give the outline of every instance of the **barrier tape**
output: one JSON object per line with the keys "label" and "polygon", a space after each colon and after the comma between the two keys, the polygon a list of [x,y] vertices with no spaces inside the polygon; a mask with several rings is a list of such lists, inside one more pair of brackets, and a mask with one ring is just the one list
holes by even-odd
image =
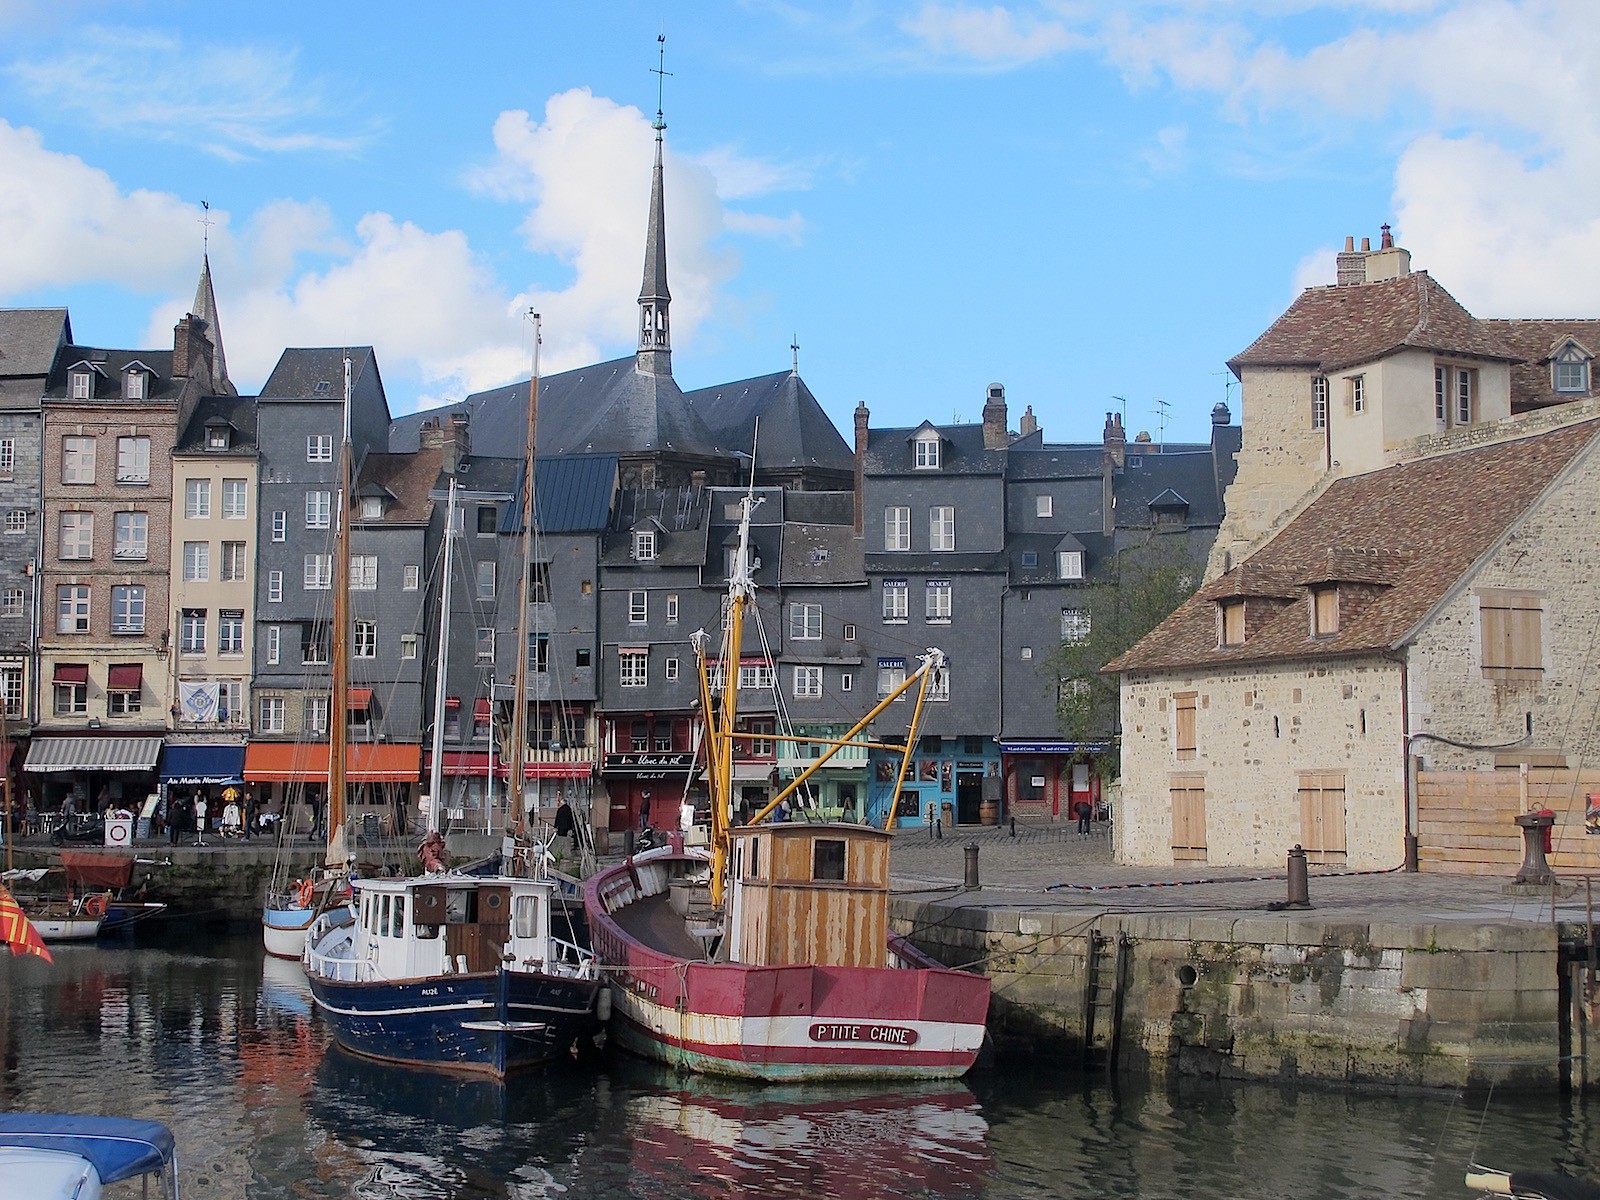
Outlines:
{"label": "barrier tape", "polygon": [[[1112,891],[1149,888],[1194,886],[1199,885],[1256,882],[1287,882],[1287,873],[1262,876],[1150,881],[1104,884],[1059,883],[1045,886],[1044,891],[1069,890],[1088,892]],[[1384,875],[1403,871],[1403,864],[1389,868],[1379,869],[1308,873],[1308,880]]]}

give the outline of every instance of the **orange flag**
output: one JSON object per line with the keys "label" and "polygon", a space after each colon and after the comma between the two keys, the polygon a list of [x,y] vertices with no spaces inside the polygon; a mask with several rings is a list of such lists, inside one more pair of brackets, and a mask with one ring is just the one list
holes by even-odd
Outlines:
{"label": "orange flag", "polygon": [[0,886],[0,940],[9,946],[14,957],[30,954],[43,958],[46,962],[54,962],[51,955],[37,931],[29,921],[12,895],[4,886]]}

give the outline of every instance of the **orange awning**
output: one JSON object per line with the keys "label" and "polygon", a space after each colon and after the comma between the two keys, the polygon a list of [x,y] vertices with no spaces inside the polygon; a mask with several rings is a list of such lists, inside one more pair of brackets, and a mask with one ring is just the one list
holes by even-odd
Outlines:
{"label": "orange awning", "polygon": [[[243,775],[246,782],[328,782],[329,744],[291,743],[251,743],[246,750]],[[354,744],[348,747],[346,774],[350,783],[394,782],[414,783],[420,779],[421,748],[419,744]]]}
{"label": "orange awning", "polygon": [[354,710],[363,710],[370,707],[374,691],[370,688],[364,688],[350,687],[347,692],[347,708]]}

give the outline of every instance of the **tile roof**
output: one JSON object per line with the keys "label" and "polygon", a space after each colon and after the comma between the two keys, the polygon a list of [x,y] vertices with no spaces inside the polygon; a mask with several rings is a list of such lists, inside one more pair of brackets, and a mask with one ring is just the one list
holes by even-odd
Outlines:
{"label": "tile roof", "polygon": [[1329,373],[1374,360],[1404,349],[1421,349],[1491,360],[1513,361],[1518,357],[1485,322],[1478,321],[1424,270],[1391,280],[1358,285],[1314,287],[1306,290],[1254,343],[1227,363],[1237,376],[1242,367],[1303,366]]}
{"label": "tile roof", "polygon": [[356,495],[371,494],[373,489],[386,490],[395,500],[386,507],[381,520],[357,518],[356,524],[370,526],[389,523],[426,522],[431,515],[433,486],[440,472],[442,453],[436,448],[405,454],[372,451],[366,455],[359,470],[355,488]]}
{"label": "tile roof", "polygon": [[[1600,421],[1589,420],[1523,439],[1446,454],[1339,480],[1246,562],[1211,583],[1105,670],[1131,671],[1325,658],[1397,648],[1474,564],[1537,499],[1557,475],[1595,442]],[[1337,634],[1312,638],[1303,584],[1324,581],[1329,574],[1349,573],[1353,604],[1343,612]],[[1234,596],[1263,598],[1248,616],[1243,645],[1219,647],[1216,600]],[[1291,596],[1296,601],[1272,605],[1271,598]]]}
{"label": "tile roof", "polygon": [[1550,359],[1563,348],[1570,337],[1591,355],[1600,355],[1600,319],[1511,319],[1482,321],[1502,342],[1524,361],[1511,367],[1511,391],[1512,411],[1516,412],[1600,395],[1600,382],[1595,378],[1600,362],[1591,362],[1587,391],[1555,393]]}

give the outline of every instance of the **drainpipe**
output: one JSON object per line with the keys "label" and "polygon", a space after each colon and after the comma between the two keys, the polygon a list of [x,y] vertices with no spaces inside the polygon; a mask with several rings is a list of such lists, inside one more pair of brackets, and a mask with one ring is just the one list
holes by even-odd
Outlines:
{"label": "drainpipe", "polygon": [[1402,724],[1404,780],[1404,871],[1416,874],[1419,870],[1419,844],[1417,830],[1416,766],[1410,727],[1409,677],[1407,659],[1402,656],[1398,658],[1402,695]]}

